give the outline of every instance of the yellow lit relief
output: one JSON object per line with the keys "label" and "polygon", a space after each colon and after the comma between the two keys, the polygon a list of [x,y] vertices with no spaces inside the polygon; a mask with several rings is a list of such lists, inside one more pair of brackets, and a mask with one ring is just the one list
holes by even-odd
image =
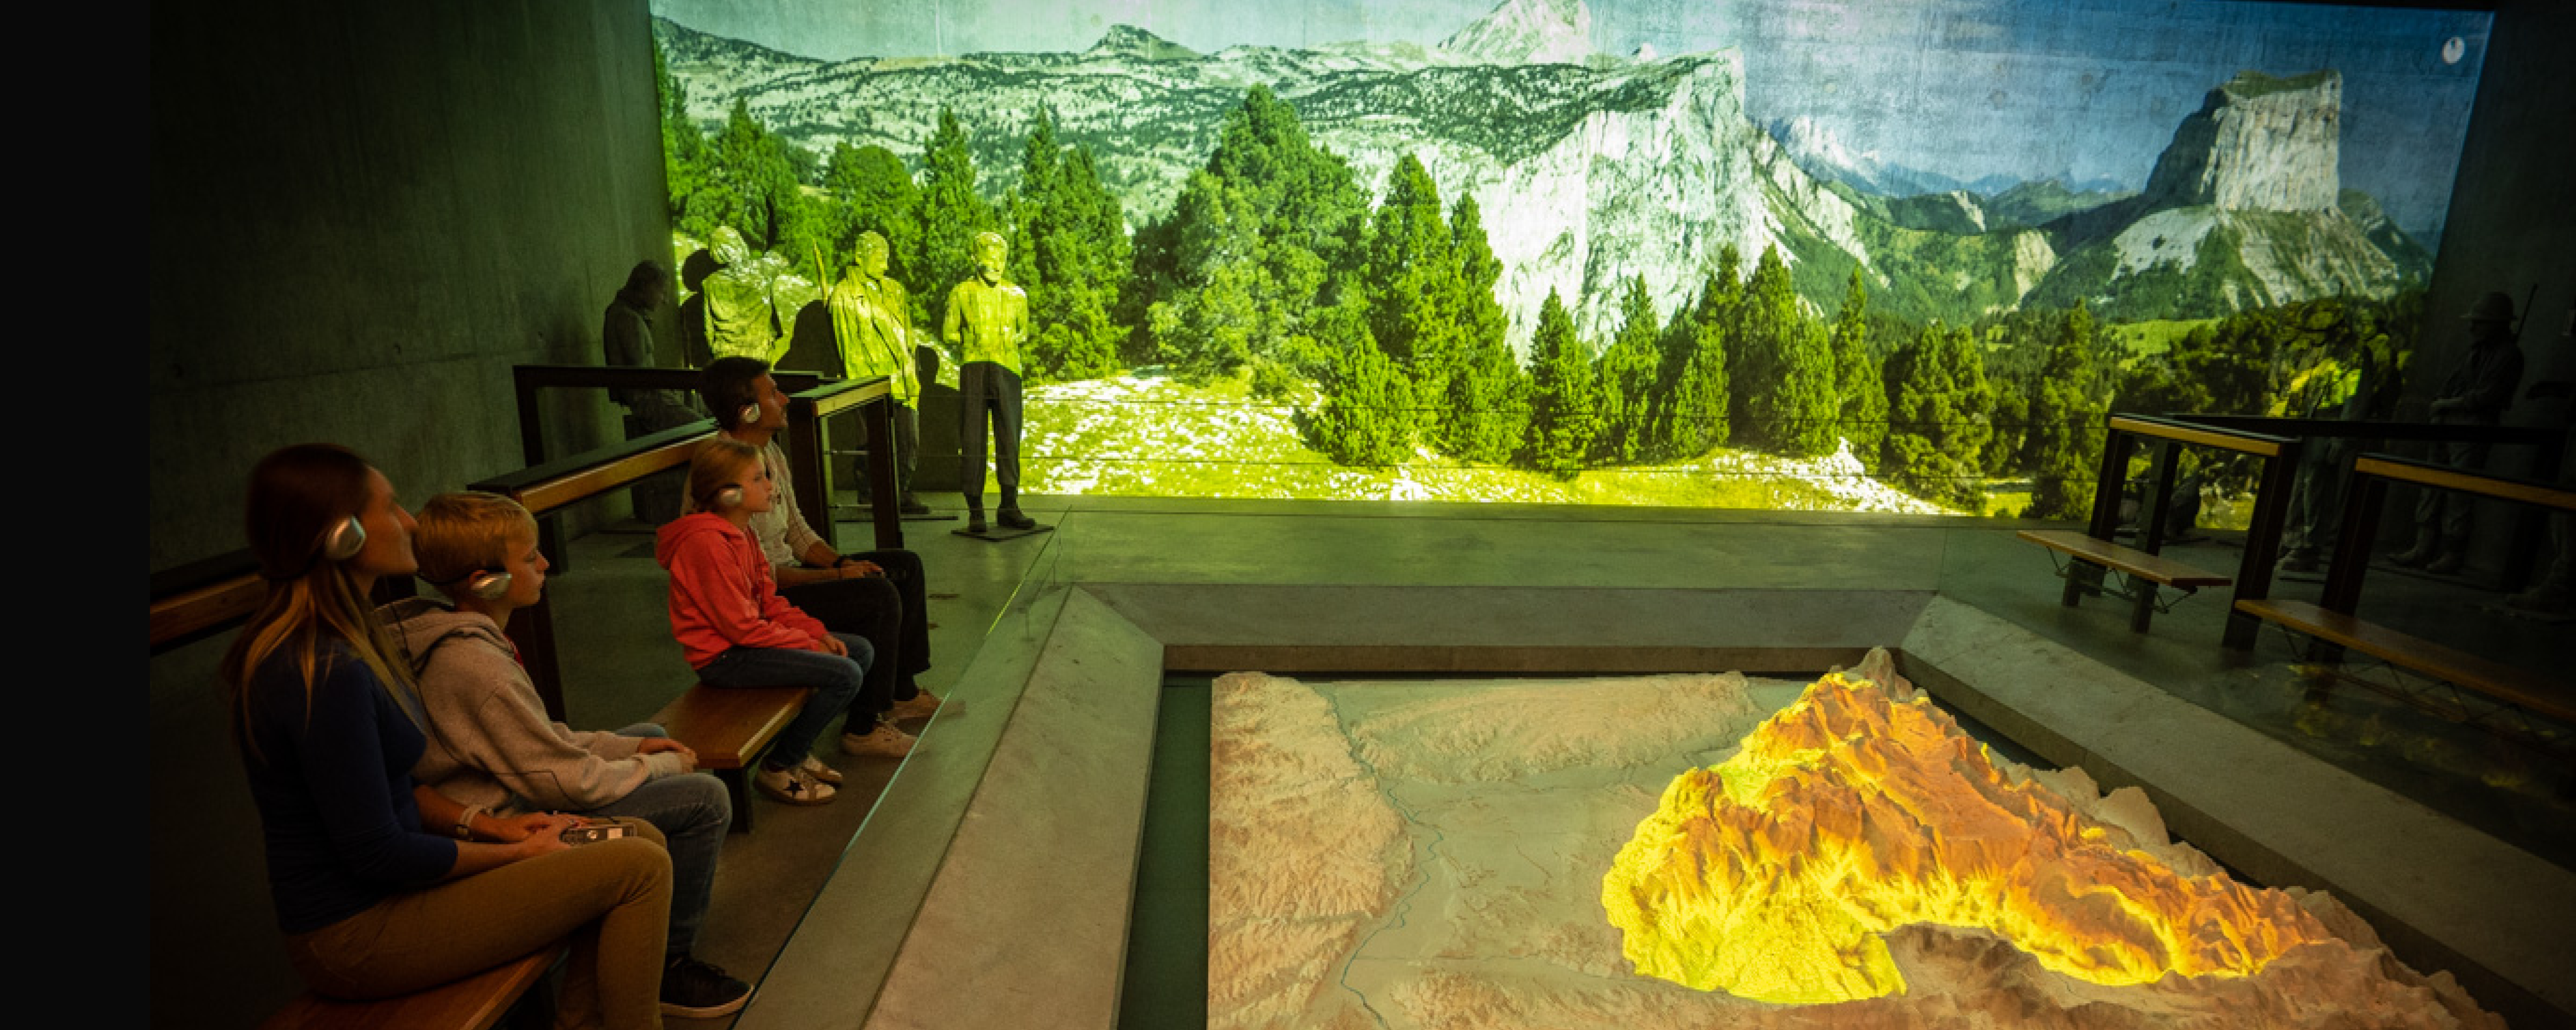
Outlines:
{"label": "yellow lit relief", "polygon": [[1906,989],[1884,937],[1907,924],[1930,924],[1984,931],[2016,946],[2049,970],[2103,985],[2143,984],[2167,976],[2250,976],[2285,951],[2331,934],[2282,892],[2252,889],[2216,872],[2185,876],[2143,849],[2129,831],[2086,814],[2038,781],[2006,774],[1944,714],[1920,697],[1896,700],[1873,681],[1829,674],[1747,737],[1738,753],[1720,765],[1681,773],[1617,856],[1602,885],[1608,920],[1624,932],[1623,952],[1640,974],[1772,1003],[1824,1003],[1878,997]]}

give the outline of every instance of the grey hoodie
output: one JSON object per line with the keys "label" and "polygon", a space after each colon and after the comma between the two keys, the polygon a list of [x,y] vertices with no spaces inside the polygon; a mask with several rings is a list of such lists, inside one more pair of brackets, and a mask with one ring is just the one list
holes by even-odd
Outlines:
{"label": "grey hoodie", "polygon": [[646,756],[636,754],[641,739],[600,731],[576,731],[549,718],[510,641],[487,616],[456,610],[433,598],[411,598],[384,606],[379,612],[398,640],[418,679],[428,719],[428,746],[412,772],[415,779],[462,803],[511,812],[534,810],[584,811],[617,801],[648,780],[681,773],[681,755],[669,752]]}

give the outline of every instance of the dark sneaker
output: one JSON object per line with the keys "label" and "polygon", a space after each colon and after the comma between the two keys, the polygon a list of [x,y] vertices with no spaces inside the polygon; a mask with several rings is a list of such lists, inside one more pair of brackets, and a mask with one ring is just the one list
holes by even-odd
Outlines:
{"label": "dark sneaker", "polygon": [[1026,530],[1035,528],[1036,522],[1015,508],[1004,508],[998,512],[998,523],[1004,527],[1017,530]]}
{"label": "dark sneaker", "polygon": [[662,1015],[683,1018],[711,1018],[734,1013],[745,1005],[752,989],[749,984],[731,977],[719,967],[683,954],[670,960],[663,973],[660,990],[660,1006]]}
{"label": "dark sneaker", "polygon": [[2460,572],[2464,565],[2464,557],[2457,549],[2442,554],[2423,567],[2425,572],[2436,575],[2452,575]]}
{"label": "dark sneaker", "polygon": [[967,520],[966,532],[976,534],[987,532],[988,526],[981,511],[970,511]]}
{"label": "dark sneaker", "polygon": [[915,498],[906,497],[899,503],[898,510],[901,515],[930,515],[932,511],[929,506]]}

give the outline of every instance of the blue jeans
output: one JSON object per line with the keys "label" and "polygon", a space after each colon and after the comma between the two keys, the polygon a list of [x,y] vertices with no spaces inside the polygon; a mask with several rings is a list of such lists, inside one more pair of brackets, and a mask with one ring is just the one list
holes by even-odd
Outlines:
{"label": "blue jeans", "polygon": [[[629,817],[650,823],[664,834],[674,876],[666,954],[673,957],[689,954],[709,903],[718,855],[732,819],[730,799],[725,785],[709,773],[695,773],[651,779],[620,799],[579,814]],[[623,736],[650,738],[669,736],[662,726],[647,723],[629,726],[615,732]]]}
{"label": "blue jeans", "polygon": [[770,771],[798,767],[811,753],[813,744],[832,721],[848,711],[861,690],[874,652],[866,639],[851,634],[833,633],[848,648],[847,658],[819,651],[742,647],[730,648],[697,672],[701,683],[720,688],[807,687],[814,690],[797,717],[782,729],[759,764]]}

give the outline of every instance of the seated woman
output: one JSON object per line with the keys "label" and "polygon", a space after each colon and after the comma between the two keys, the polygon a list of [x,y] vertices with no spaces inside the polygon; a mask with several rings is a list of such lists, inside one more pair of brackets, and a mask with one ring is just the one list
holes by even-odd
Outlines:
{"label": "seated woman", "polygon": [[699,447],[689,468],[688,495],[695,512],[665,525],[657,534],[656,558],[670,573],[669,612],[675,635],[702,683],[712,687],[809,687],[814,689],[798,715],[775,737],[753,780],[763,793],[789,804],[810,805],[829,802],[843,776],[810,754],[817,738],[858,696],[874,653],[865,638],[835,633],[779,596],[769,563],[747,527],[750,517],[773,508],[776,493],[756,447],[720,436]]}
{"label": "seated woman", "polygon": [[582,821],[548,813],[462,826],[463,806],[413,782],[410,772],[425,750],[422,710],[410,673],[366,599],[378,577],[412,573],[411,522],[385,477],[344,447],[307,443],[272,452],[253,471],[247,511],[252,550],[272,588],[222,662],[234,727],[261,819],[273,899],[292,965],[322,995],[361,1000],[404,994],[449,982],[570,939],[572,947],[557,1014],[559,1027],[660,1027],[659,992],[673,874],[661,839],[648,824],[623,822],[630,836],[575,846],[561,836]]}

